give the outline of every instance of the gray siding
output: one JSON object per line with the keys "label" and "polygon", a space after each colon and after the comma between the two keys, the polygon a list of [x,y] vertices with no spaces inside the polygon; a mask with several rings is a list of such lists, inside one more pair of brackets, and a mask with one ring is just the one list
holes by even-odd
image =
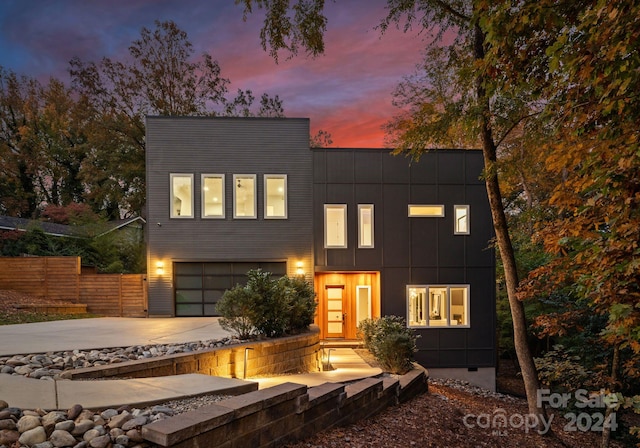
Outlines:
{"label": "gray siding", "polygon": [[[149,280],[149,315],[173,315],[174,309],[172,262],[180,261],[287,261],[290,275],[295,271],[295,261],[302,261],[309,276],[312,271],[312,155],[309,149],[309,119],[162,117],[148,117],[146,142],[147,198],[147,229]],[[201,219],[200,176],[204,173],[225,173],[225,219]],[[170,186],[170,173],[192,173],[194,177],[194,218],[171,219],[169,206]],[[233,174],[257,174],[257,219],[233,219]],[[287,174],[288,219],[264,219],[263,174]],[[157,275],[155,267],[158,259],[164,262],[164,275]]]}

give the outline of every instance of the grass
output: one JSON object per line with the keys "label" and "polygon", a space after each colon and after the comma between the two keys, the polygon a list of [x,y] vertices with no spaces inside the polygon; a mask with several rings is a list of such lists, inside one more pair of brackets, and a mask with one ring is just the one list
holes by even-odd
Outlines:
{"label": "grass", "polygon": [[0,325],[9,325],[29,323],[53,321],[63,320],[91,318],[101,317],[98,315],[89,313],[81,314],[50,314],[27,311],[17,311],[19,312],[5,313],[0,313]]}

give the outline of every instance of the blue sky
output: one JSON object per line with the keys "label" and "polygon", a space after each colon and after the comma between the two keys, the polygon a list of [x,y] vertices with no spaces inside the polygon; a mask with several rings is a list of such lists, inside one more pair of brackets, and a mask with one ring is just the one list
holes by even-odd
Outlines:
{"label": "blue sky", "polygon": [[76,56],[85,61],[97,61],[103,57],[118,59],[126,55],[129,44],[139,36],[142,27],[153,29],[155,20],[172,20],[187,33],[197,55],[206,52],[219,62],[223,76],[231,80],[230,90],[251,89],[257,97],[264,92],[282,97],[287,117],[311,117],[312,133],[321,128],[333,134],[334,146],[353,147],[379,147],[383,145],[383,133],[380,127],[398,112],[391,104],[391,93],[403,76],[412,73],[424,47],[422,36],[391,30],[383,36],[373,28],[385,14],[386,0],[339,0],[335,3],[327,0],[326,11],[329,17],[325,55],[312,60],[303,55],[289,60],[282,58],[277,65],[260,47],[259,32],[263,14],[259,11],[244,22],[242,8],[229,0],[0,0],[0,67],[47,82],[52,75],[68,83],[68,61]]}

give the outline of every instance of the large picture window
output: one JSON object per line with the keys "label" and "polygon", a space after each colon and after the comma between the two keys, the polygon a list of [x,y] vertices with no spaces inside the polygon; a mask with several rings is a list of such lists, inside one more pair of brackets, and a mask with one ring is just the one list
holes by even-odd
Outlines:
{"label": "large picture window", "polygon": [[407,322],[409,327],[437,328],[446,327],[469,327],[469,285],[407,285]]}
{"label": "large picture window", "polygon": [[325,204],[324,209],[325,224],[324,235],[324,248],[347,248],[347,208],[346,204]]}
{"label": "large picture window", "polygon": [[256,174],[236,174],[233,176],[234,186],[233,190],[234,210],[234,218],[243,219],[253,219],[257,218],[256,189]]}
{"label": "large picture window", "polygon": [[225,218],[225,183],[224,174],[202,174],[201,176],[202,200],[202,218]]}
{"label": "large picture window", "polygon": [[193,174],[179,174],[170,174],[170,218],[194,218],[194,210],[193,181],[194,177]]}
{"label": "large picture window", "polygon": [[264,219],[287,219],[287,175],[264,174]]}
{"label": "large picture window", "polygon": [[358,248],[374,248],[374,206],[371,204],[358,204]]}

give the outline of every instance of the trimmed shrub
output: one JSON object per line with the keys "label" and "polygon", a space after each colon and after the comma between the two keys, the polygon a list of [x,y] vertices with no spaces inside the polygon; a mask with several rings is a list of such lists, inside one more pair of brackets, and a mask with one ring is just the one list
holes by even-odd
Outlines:
{"label": "trimmed shrub", "polygon": [[412,329],[406,327],[405,320],[397,316],[386,316],[379,319],[365,319],[358,326],[358,334],[363,340],[364,347],[370,351],[380,364],[383,370],[396,374],[403,374],[412,369],[413,355],[417,351],[416,342],[418,337]]}
{"label": "trimmed shrub", "polygon": [[226,291],[216,308],[218,313],[222,315],[221,324],[226,329],[249,336],[256,335],[271,337],[277,337],[287,334],[294,334],[306,330],[313,321],[317,304],[312,286],[304,279],[284,277],[274,280],[271,273],[258,269],[247,272],[248,280],[246,286],[237,286],[231,290]]}
{"label": "trimmed shrub", "polygon": [[219,321],[222,328],[226,330],[235,332],[239,339],[249,339],[254,336],[257,331],[255,325],[256,317],[255,313],[261,297],[256,293],[244,287],[238,285],[230,290],[225,291],[221,299],[217,302],[216,309],[219,314],[223,316]]}

